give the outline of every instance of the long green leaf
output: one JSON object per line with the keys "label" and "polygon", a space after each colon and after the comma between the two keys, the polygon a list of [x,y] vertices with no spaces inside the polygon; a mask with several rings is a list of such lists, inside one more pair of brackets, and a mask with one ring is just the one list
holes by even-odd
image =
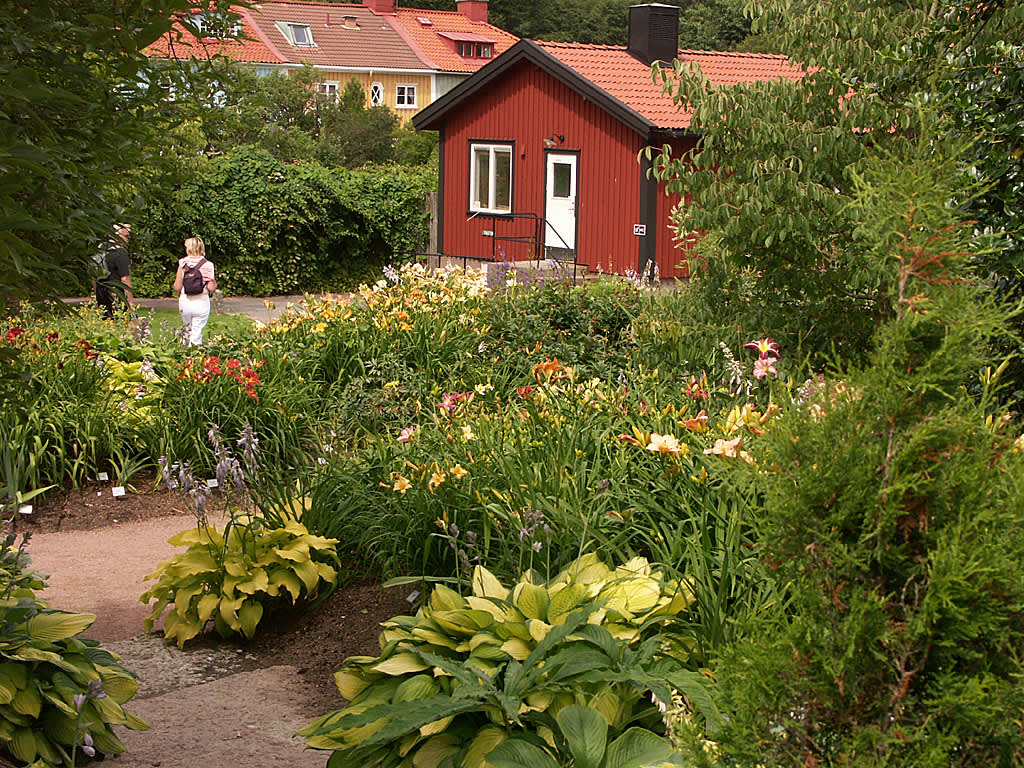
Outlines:
{"label": "long green leaf", "polygon": [[643,728],[632,727],[608,746],[605,768],[647,768],[668,760],[673,755],[673,749],[669,741]]}
{"label": "long green leaf", "polygon": [[598,711],[590,707],[578,705],[572,705],[558,712],[556,720],[574,758],[576,768],[600,768],[607,744],[608,723]]}
{"label": "long green leaf", "polygon": [[558,763],[547,753],[538,747],[522,739],[512,738],[501,743],[487,755],[487,762],[498,768],[559,768]]}

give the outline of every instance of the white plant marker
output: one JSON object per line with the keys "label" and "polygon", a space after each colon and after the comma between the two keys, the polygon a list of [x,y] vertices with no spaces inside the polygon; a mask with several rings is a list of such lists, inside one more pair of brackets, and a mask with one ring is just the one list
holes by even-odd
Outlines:
{"label": "white plant marker", "polygon": [[219,481],[215,478],[211,478],[206,481],[207,485],[210,489],[214,489],[219,487]]}
{"label": "white plant marker", "polygon": [[24,515],[29,515],[33,513],[33,506],[28,504],[22,505],[18,508],[19,514]]}
{"label": "white plant marker", "polygon": [[419,591],[415,590],[409,594],[406,599],[410,604],[414,603],[418,599],[420,595]]}
{"label": "white plant marker", "polygon": [[120,498],[126,496],[126,490],[124,486],[116,486],[112,488],[112,494],[114,498]]}
{"label": "white plant marker", "polygon": [[99,472],[97,475],[97,480],[101,482],[106,482],[109,480],[109,476],[107,472]]}

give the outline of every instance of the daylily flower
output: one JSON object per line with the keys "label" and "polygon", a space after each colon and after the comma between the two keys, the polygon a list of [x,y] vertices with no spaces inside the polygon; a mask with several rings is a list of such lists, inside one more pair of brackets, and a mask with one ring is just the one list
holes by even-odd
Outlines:
{"label": "daylily flower", "polygon": [[769,337],[764,338],[751,341],[744,345],[744,348],[754,350],[758,352],[760,357],[764,358],[769,356],[773,356],[777,358],[781,357],[780,350],[777,343]]}
{"label": "daylily flower", "polygon": [[452,477],[456,480],[460,480],[467,475],[468,475],[468,471],[461,466],[461,464],[456,464],[451,470]]}
{"label": "daylily flower", "polygon": [[779,375],[775,365],[777,358],[769,356],[762,356],[754,363],[753,374],[756,379],[762,379],[769,375],[776,377]]}
{"label": "daylily flower", "polygon": [[412,487],[411,482],[401,474],[395,475],[395,481],[393,486],[393,490],[401,493],[404,495],[408,489]]}
{"label": "daylily flower", "polygon": [[542,377],[548,381],[553,381],[565,377],[564,375],[560,376],[555,375],[567,369],[559,363],[557,358],[545,360],[543,363],[538,363],[532,367],[532,372],[539,384],[541,381]]}
{"label": "daylily flower", "polygon": [[698,432],[706,431],[708,418],[706,411],[703,409],[694,417],[680,421],[679,425],[684,428],[691,431]]}
{"label": "daylily flower", "polygon": [[438,471],[433,473],[428,483],[428,487],[431,492],[435,491],[438,487],[446,481],[447,477],[447,473],[443,471]]}
{"label": "daylily flower", "polygon": [[474,431],[470,425],[463,425],[462,428],[463,438],[466,442],[474,440],[476,437]]}
{"label": "daylily flower", "polygon": [[402,443],[410,443],[416,431],[416,426],[407,426],[401,430],[400,434],[396,441]]}
{"label": "daylily flower", "polygon": [[710,399],[710,395],[707,386],[706,378],[703,374],[700,378],[693,376],[690,377],[686,390],[686,395],[694,399]]}
{"label": "daylily flower", "polygon": [[735,458],[739,456],[743,437],[741,436],[731,440],[721,439],[717,439],[713,447],[704,450],[704,453],[710,455],[719,455],[731,458]]}
{"label": "daylily flower", "polygon": [[645,447],[643,443],[635,437],[627,433],[623,433],[618,436],[619,440],[638,447]]}
{"label": "daylily flower", "polygon": [[646,448],[648,451],[662,453],[678,453],[682,452],[682,447],[675,436],[668,434],[663,435],[656,433],[652,433],[650,437],[650,441]]}

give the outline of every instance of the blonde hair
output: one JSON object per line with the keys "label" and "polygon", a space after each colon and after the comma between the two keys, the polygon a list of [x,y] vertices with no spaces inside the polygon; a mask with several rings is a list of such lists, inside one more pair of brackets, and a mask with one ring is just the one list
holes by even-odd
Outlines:
{"label": "blonde hair", "polygon": [[205,246],[203,240],[199,237],[189,237],[184,242],[187,257],[193,257],[205,258]]}

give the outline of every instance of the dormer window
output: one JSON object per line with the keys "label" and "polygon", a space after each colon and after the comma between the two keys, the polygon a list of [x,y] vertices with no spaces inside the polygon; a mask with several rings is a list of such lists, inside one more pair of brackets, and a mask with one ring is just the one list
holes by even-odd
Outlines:
{"label": "dormer window", "polygon": [[433,26],[433,22],[429,18],[421,16],[417,18],[418,23],[423,27],[429,27]]}
{"label": "dormer window", "polygon": [[493,54],[493,49],[490,43],[457,42],[457,51],[460,56],[470,58],[491,58]]}
{"label": "dormer window", "polygon": [[290,45],[297,47],[316,47],[309,24],[276,21],[275,25],[284,36]]}
{"label": "dormer window", "polygon": [[438,32],[439,35],[452,41],[459,56],[466,58],[490,59],[494,54],[494,42],[478,34],[455,32]]}
{"label": "dormer window", "polygon": [[358,30],[359,28],[357,16],[347,15],[343,17],[342,24],[343,28],[351,30]]}
{"label": "dormer window", "polygon": [[191,22],[199,31],[201,37],[206,38],[224,39],[237,37],[241,35],[242,29],[238,17],[233,14],[221,12],[204,12],[191,15]]}

